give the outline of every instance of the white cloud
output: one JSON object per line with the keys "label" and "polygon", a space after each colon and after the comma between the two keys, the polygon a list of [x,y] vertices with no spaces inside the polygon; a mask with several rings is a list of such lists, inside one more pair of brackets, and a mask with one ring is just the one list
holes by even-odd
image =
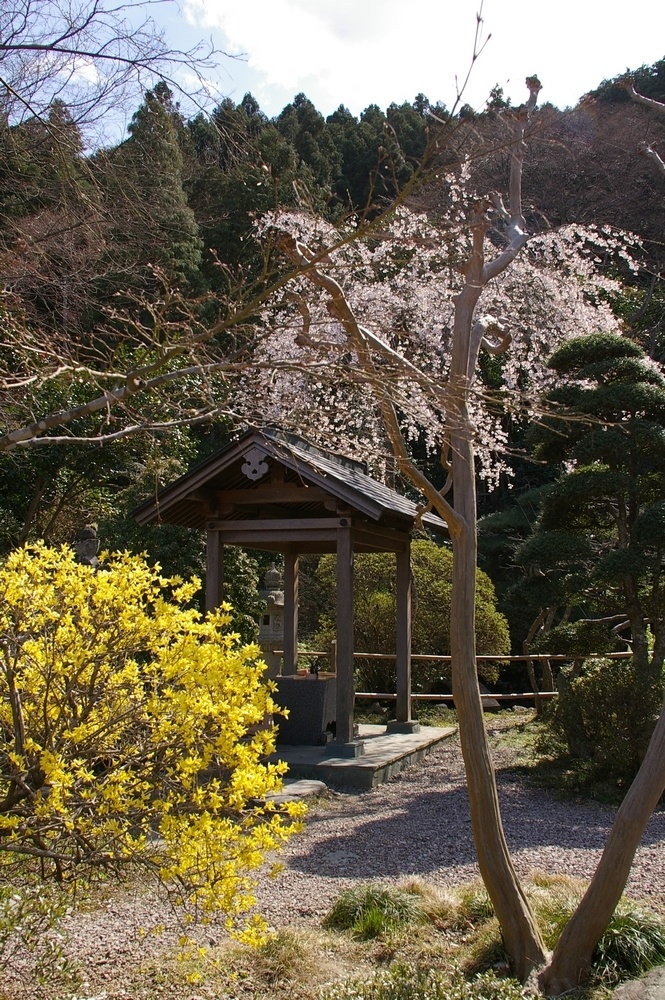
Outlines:
{"label": "white cloud", "polygon": [[[412,100],[419,91],[450,106],[455,98],[455,78],[463,80],[470,65],[478,0],[329,0],[185,0],[185,12],[189,22],[212,33],[219,45],[230,52],[247,54],[246,68],[228,67],[229,75],[251,88],[268,114],[275,114],[299,91],[304,91],[325,114],[344,102],[355,114],[372,102],[384,107],[392,101]],[[611,9],[604,0],[561,0],[557,3],[536,3],[531,0],[484,0],[484,32],[492,36],[474,69],[465,101],[481,106],[490,88],[498,82],[516,103],[525,97],[523,78],[537,71],[544,84],[543,99],[562,105],[574,103],[582,93],[626,68],[662,59],[665,34],[665,4],[660,0],[635,0],[630,7]]]}

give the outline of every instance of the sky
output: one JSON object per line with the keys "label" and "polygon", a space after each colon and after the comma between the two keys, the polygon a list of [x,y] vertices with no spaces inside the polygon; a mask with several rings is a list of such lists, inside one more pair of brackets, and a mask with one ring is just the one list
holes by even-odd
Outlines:
{"label": "sky", "polygon": [[540,99],[562,107],[574,105],[581,96],[604,79],[665,57],[665,0],[634,0],[630,3],[597,0],[483,0],[479,56],[471,66],[480,0],[313,0],[181,0],[181,14],[164,14],[162,20],[174,44],[183,48],[201,38],[211,38],[217,47],[241,59],[221,59],[218,74],[209,76],[216,95],[232,97],[237,103],[249,89],[269,118],[277,114],[301,91],[327,116],[341,104],[357,115],[372,102],[384,109],[392,102],[412,101],[419,92],[451,109],[470,69],[471,74],[461,101],[481,109],[491,88],[498,84],[515,105],[526,100],[525,76],[537,74],[543,85]]}

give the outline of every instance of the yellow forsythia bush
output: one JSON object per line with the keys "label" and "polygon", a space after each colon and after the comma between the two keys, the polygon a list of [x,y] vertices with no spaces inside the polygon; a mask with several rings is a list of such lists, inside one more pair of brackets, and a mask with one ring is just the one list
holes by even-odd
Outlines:
{"label": "yellow forsythia bush", "polygon": [[[224,609],[204,617],[187,606],[199,583],[164,579],[141,558],[125,553],[104,557],[99,569],[78,565],[71,550],[37,546],[12,552],[0,570],[0,867],[19,855],[37,858],[43,871],[65,881],[96,872],[143,866],[172,888],[179,902],[200,917],[225,912],[229,929],[253,905],[251,872],[298,827],[299,807],[254,804],[279,787],[283,767],[263,762],[274,747],[274,730],[256,727],[275,707],[257,646],[241,646],[236,637],[223,632],[229,619]],[[251,919],[243,932],[250,938],[261,922]]]}

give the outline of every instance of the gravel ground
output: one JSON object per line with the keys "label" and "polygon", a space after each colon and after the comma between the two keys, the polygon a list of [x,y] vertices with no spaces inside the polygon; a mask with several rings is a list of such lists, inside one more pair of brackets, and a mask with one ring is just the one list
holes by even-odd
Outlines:
{"label": "gravel ground", "polygon": [[[271,925],[318,924],[334,898],[346,887],[371,878],[394,882],[412,875],[445,886],[478,878],[458,738],[454,737],[447,739],[421,763],[366,794],[336,793],[311,808],[304,832],[292,839],[280,856],[285,868],[276,878],[261,877],[258,893],[259,907]],[[516,868],[522,876],[535,870],[587,878],[593,873],[614,812],[599,804],[560,801],[545,791],[526,786],[508,769],[515,752],[503,746],[494,753],[505,830]],[[76,914],[67,920],[71,951],[87,972],[81,996],[132,997],[119,991],[134,966],[172,946],[178,934],[167,906],[156,894],[138,889],[113,894],[102,909]],[[665,909],[665,809],[653,815],[635,860],[628,888],[629,894]],[[50,998],[58,994],[31,990],[22,974],[13,984],[10,995],[20,998]],[[167,929],[158,935],[148,932],[160,924]],[[222,932],[207,931],[211,944]]]}

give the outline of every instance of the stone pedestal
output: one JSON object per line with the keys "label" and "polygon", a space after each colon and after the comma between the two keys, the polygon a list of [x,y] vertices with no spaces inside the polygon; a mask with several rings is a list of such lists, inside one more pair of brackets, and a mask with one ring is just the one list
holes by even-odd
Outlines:
{"label": "stone pedestal", "polygon": [[365,755],[365,744],[360,740],[351,740],[353,741],[342,743],[338,743],[334,741],[328,744],[324,752],[324,758],[334,758],[353,759]]}
{"label": "stone pedestal", "polygon": [[277,704],[289,710],[288,718],[275,713],[274,720],[278,728],[277,743],[281,745],[307,745],[314,746],[325,745],[330,737],[328,728],[335,720],[336,690],[336,678],[310,674],[299,674],[294,676],[281,676],[276,679],[277,690],[274,697]]}
{"label": "stone pedestal", "polygon": [[413,721],[402,722],[394,720],[389,720],[386,727],[386,734],[405,734],[420,733],[420,725],[417,721]]}

